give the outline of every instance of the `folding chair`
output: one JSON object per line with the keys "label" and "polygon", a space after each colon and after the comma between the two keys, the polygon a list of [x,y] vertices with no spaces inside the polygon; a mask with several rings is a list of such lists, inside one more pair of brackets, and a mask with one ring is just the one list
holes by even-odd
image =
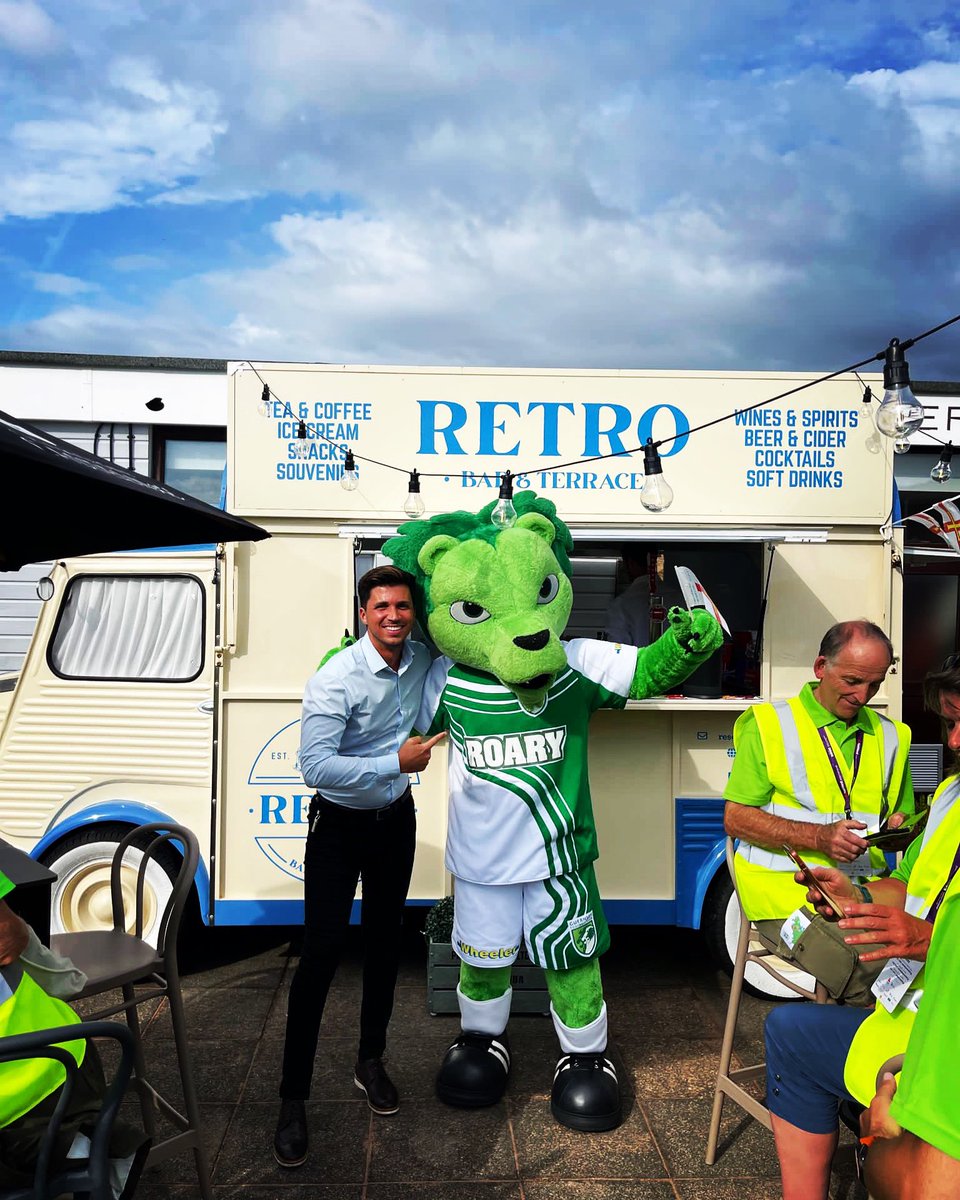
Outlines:
{"label": "folding chair", "polygon": [[[96,1012],[95,1018],[124,1013],[133,1038],[134,1071],[131,1086],[138,1092],[145,1129],[153,1141],[147,1164],[158,1163],[192,1148],[203,1200],[211,1200],[209,1169],[205,1152],[185,1022],[177,959],[177,937],[182,914],[200,862],[197,838],[187,828],[171,822],[153,822],[133,830],[118,844],[111,866],[112,929],[56,935],[51,939],[52,949],[70,958],[89,977],[77,1000],[120,989],[123,1001]],[[137,1007],[155,997],[165,997],[169,1003],[185,1114],[180,1112],[151,1084],[146,1066]],[[145,875],[148,862],[168,843],[183,852],[172,891],[160,920],[157,948],[143,940]],[[143,852],[137,871],[136,908],[130,934],[124,909],[122,874],[124,856],[132,847]],[[156,1118],[158,1110],[178,1131],[169,1137],[158,1139]],[[134,984],[147,985],[138,994]]]}
{"label": "folding chair", "polygon": [[[62,1063],[66,1074],[54,1111],[43,1134],[32,1185],[3,1191],[3,1200],[52,1200],[65,1194],[81,1193],[91,1200],[111,1200],[109,1146],[114,1123],[133,1069],[133,1036],[125,1025],[109,1021],[89,1021],[71,1025],[10,1036],[0,1039],[0,1062],[47,1057]],[[58,1043],[81,1039],[112,1038],[120,1044],[120,1060],[106,1091],[90,1137],[89,1156],[84,1159],[57,1159],[57,1143],[79,1069],[75,1058]],[[132,1197],[140,1167],[136,1164],[123,1195]]]}
{"label": "folding chair", "polygon": [[748,963],[756,963],[775,980],[801,997],[819,1003],[828,1003],[827,989],[817,982],[813,991],[802,987],[773,966],[772,962],[783,963],[780,959],[757,940],[755,930],[744,911],[737,888],[734,866],[734,840],[726,837],[726,860],[737,898],[740,917],[738,944],[734,963],[705,1159],[707,1166],[715,1163],[724,1098],[728,1097],[769,1130],[772,1126],[770,1112],[743,1085],[765,1076],[765,1062],[732,1070],[730,1066],[746,967]]}

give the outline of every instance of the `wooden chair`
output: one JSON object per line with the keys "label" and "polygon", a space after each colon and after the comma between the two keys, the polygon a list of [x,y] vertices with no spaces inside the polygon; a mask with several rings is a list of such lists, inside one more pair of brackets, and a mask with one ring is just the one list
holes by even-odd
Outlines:
{"label": "wooden chair", "polygon": [[[88,1021],[72,1025],[14,1035],[0,1039],[0,1062],[46,1057],[63,1064],[66,1074],[56,1106],[42,1137],[32,1185],[3,1191],[3,1200],[53,1200],[66,1194],[82,1194],[92,1200],[111,1200],[109,1146],[116,1116],[130,1080],[134,1061],[134,1038],[126,1025],[111,1021]],[[79,1069],[74,1056],[58,1044],[79,1039],[114,1039],[120,1046],[119,1062],[105,1093],[90,1139],[89,1156],[84,1159],[57,1159],[57,1143]],[[124,1191],[124,1197],[133,1196],[140,1165],[137,1160]]]}
{"label": "wooden chair", "polygon": [[761,1062],[748,1066],[731,1070],[732,1054],[746,967],[748,963],[756,963],[775,980],[801,997],[819,1003],[826,1003],[828,999],[826,988],[817,982],[813,991],[800,986],[772,964],[783,962],[757,940],[755,929],[744,912],[737,888],[734,866],[734,841],[730,836],[726,840],[726,860],[737,898],[740,917],[738,944],[734,963],[705,1158],[707,1166],[715,1163],[724,1098],[728,1097],[769,1130],[772,1126],[769,1110],[743,1086],[765,1075],[765,1063]]}
{"label": "wooden chair", "polygon": [[[87,983],[77,1000],[121,989],[122,1000],[95,1013],[96,1019],[124,1012],[133,1040],[134,1070],[131,1085],[139,1094],[145,1130],[153,1140],[147,1164],[157,1163],[192,1149],[203,1200],[211,1200],[209,1169],[204,1145],[185,1022],[177,959],[177,938],[180,922],[199,865],[199,846],[191,830],[171,822],[152,822],[134,829],[118,844],[111,867],[112,929],[56,935],[51,939],[52,949],[70,958],[87,976]],[[183,1114],[149,1081],[137,1011],[140,1004],[157,997],[166,998],[170,1009],[183,1102]],[[160,921],[156,948],[143,939],[145,875],[148,863],[167,844],[183,853],[173,887]],[[132,848],[143,849],[137,872],[136,903],[131,925],[124,909],[122,870],[125,855]],[[158,1110],[177,1130],[171,1137],[157,1138]]]}

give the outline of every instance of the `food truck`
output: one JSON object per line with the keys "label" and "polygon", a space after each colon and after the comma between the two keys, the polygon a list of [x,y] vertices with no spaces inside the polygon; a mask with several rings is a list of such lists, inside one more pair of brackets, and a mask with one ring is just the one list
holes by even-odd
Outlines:
{"label": "food truck", "polygon": [[[345,631],[358,632],[354,584],[418,501],[407,489],[416,470],[426,513],[479,508],[497,498],[504,473],[554,502],[573,533],[574,606],[567,635],[605,637],[608,608],[629,587],[645,610],[644,628],[656,637],[665,605],[678,598],[676,567],[692,570],[726,619],[731,634],[722,654],[680,692],[597,714],[591,725],[590,769],[600,848],[598,879],[610,921],[702,928],[715,955],[728,960],[738,919],[725,866],[721,797],[734,752],[732,724],[751,702],[793,696],[809,677],[821,634],[836,620],[865,616],[885,629],[900,653],[902,584],[900,535],[890,530],[893,444],[878,435],[862,380],[847,375],[811,386],[812,375],[738,372],[574,371],[235,363],[231,365],[225,506],[271,531],[266,542],[89,557],[54,564],[34,638],[20,674],[0,678],[0,834],[57,871],[53,928],[83,928],[109,919],[108,866],[114,845],[130,827],[164,816],[189,825],[200,838],[203,859],[196,883],[202,919],[212,925],[293,924],[302,917],[302,865],[309,792],[297,771],[300,704],[305,680]],[[429,768],[414,780],[420,838],[409,902],[428,904],[451,890],[443,859],[446,815],[446,755],[439,747]],[[673,503],[658,513],[643,508],[643,443],[657,440]],[[900,717],[900,665],[896,661],[873,705]],[[162,863],[153,869],[148,888],[156,912],[171,886]],[[639,557],[648,578],[628,579],[623,567]]]}

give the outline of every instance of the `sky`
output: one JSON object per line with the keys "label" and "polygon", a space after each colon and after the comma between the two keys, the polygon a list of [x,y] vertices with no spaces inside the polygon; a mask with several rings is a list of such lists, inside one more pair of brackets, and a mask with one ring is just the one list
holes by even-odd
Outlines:
{"label": "sky", "polygon": [[[484,0],[201,0],[0,0],[0,349],[325,362],[512,366],[833,371],[883,350],[891,337],[913,337],[960,312],[960,18],[940,0],[593,0]],[[914,379],[960,379],[960,324],[920,343],[908,355]]]}

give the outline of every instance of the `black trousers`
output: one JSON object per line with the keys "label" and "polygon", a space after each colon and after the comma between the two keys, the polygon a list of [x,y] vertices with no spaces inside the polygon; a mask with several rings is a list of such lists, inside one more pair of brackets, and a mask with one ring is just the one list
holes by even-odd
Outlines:
{"label": "black trousers", "polygon": [[300,960],[290,987],[280,1095],[284,1099],[308,1099],[323,1009],[342,952],[358,880],[362,880],[361,923],[363,950],[363,978],[358,1059],[382,1057],[386,1043],[386,1031],[392,1011],[401,950],[403,913],[414,860],[416,829],[415,807],[409,790],[385,810],[350,810],[315,796],[311,804],[304,866],[305,926]]}

